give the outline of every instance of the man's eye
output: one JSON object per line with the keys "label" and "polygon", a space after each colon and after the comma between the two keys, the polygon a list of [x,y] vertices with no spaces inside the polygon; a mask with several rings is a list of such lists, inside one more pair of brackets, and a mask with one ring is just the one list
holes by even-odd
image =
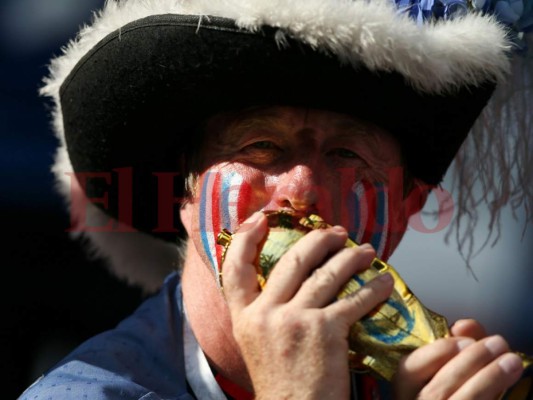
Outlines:
{"label": "man's eye", "polygon": [[266,141],[257,141],[245,147],[247,147],[255,149],[276,149],[277,147],[273,142],[264,140]]}
{"label": "man's eye", "polygon": [[261,140],[245,145],[241,150],[241,152],[246,153],[272,153],[277,152],[281,149],[273,142],[268,140]]}
{"label": "man's eye", "polygon": [[267,165],[272,163],[279,159],[283,153],[283,151],[275,142],[267,140],[260,140],[247,144],[241,148],[237,155],[237,158],[241,158],[243,162],[247,162],[258,165]]}
{"label": "man's eye", "polygon": [[328,153],[331,155],[337,156],[342,158],[359,159],[361,158],[357,153],[345,148],[337,148],[332,150]]}

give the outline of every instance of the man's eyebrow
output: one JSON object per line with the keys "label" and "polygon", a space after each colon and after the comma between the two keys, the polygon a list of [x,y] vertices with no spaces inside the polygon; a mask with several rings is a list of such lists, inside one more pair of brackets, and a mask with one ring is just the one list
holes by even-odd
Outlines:
{"label": "man's eyebrow", "polygon": [[382,129],[368,123],[364,123],[356,120],[344,118],[332,118],[332,124],[335,129],[337,133],[337,137],[370,137],[375,136],[375,133],[382,132]]}
{"label": "man's eyebrow", "polygon": [[[385,130],[377,125],[362,121],[343,118],[332,119],[332,123],[334,126],[336,131],[335,140],[347,140],[349,143],[353,141],[353,143],[364,146],[370,151],[365,153],[369,161],[382,159],[384,149],[381,145],[379,139],[381,135],[386,135],[390,137],[390,134]],[[398,143],[394,138],[392,139],[397,143]]]}
{"label": "man's eyebrow", "polygon": [[258,133],[262,131],[265,132],[273,133],[282,137],[286,135],[290,128],[280,117],[272,114],[268,114],[264,115],[256,115],[237,120],[230,124],[220,133],[219,138],[226,144],[237,144],[242,138],[255,132]]}

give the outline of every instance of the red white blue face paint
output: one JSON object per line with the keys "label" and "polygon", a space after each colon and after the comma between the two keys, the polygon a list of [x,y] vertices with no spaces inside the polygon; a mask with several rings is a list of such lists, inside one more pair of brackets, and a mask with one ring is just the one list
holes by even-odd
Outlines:
{"label": "red white blue face paint", "polygon": [[250,184],[243,179],[242,175],[236,172],[223,173],[212,169],[204,174],[200,183],[199,228],[202,249],[217,277],[220,269],[222,253],[222,247],[216,244],[217,235],[224,228],[234,232],[243,221],[249,216],[248,211],[252,192]]}
{"label": "red white blue face paint", "polygon": [[[247,217],[259,209],[272,205],[273,193],[279,189],[277,180],[270,182],[266,180],[254,180],[254,184],[239,172],[213,169],[203,174],[199,183],[198,202],[198,240],[196,245],[204,261],[210,266],[217,277],[221,267],[222,247],[216,244],[217,236],[224,228],[235,232]],[[351,238],[360,243],[371,243],[380,259],[387,260],[399,241],[406,226],[406,218],[402,217],[401,197],[391,195],[392,191],[388,184],[366,180],[358,180],[354,176],[344,182],[357,182],[347,186],[347,190],[342,194],[344,198],[342,204],[338,203],[341,222],[348,230]],[[318,211],[323,217],[328,217],[328,207],[335,207],[335,203],[325,202],[322,198]]]}
{"label": "red white blue face paint", "polygon": [[[351,222],[349,229],[349,235],[358,243],[370,243],[376,251],[378,257],[386,261],[396,246],[397,237],[394,233],[399,227],[397,223],[397,212],[400,205],[392,205],[391,200],[390,191],[388,185],[380,182],[369,182],[365,180],[354,183],[352,189],[352,193],[353,208],[349,210]],[[402,231],[405,226],[401,227]]]}

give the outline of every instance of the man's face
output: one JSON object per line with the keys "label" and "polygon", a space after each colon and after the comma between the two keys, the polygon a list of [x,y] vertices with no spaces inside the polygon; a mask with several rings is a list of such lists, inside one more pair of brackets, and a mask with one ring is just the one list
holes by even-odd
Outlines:
{"label": "man's face", "polygon": [[191,201],[184,206],[181,216],[189,236],[202,260],[216,272],[219,270],[222,248],[216,244],[216,237],[223,228],[235,231],[244,220],[256,211],[282,210],[306,214],[316,213],[331,224],[340,224],[347,228],[351,237],[360,243],[371,242],[381,258],[387,258],[398,243],[406,228],[408,216],[414,211],[405,206],[403,172],[399,145],[393,137],[375,126],[344,115],[327,111],[285,107],[276,107],[245,113],[228,124],[217,125],[216,119],[209,125],[207,139],[200,154],[200,176],[193,184]]}

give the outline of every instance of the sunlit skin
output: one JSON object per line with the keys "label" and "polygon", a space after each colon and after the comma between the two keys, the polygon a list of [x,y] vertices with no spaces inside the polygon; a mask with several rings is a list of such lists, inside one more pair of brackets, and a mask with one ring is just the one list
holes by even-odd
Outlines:
{"label": "sunlit skin", "polygon": [[[282,258],[272,273],[265,291],[259,292],[253,265],[258,245],[266,233],[266,220],[259,210],[286,210],[305,213],[318,213],[333,224],[338,224],[355,215],[352,209],[356,203],[338,202],[354,184],[363,181],[389,184],[389,169],[401,166],[400,147],[391,136],[371,125],[331,112],[280,107],[260,112],[265,121],[249,124],[246,119],[221,131],[208,130],[209,137],[201,153],[200,177],[194,183],[191,199],[182,208],[181,217],[189,236],[182,281],[184,302],[192,328],[211,365],[227,378],[255,393],[258,398],[348,398],[349,378],[346,360],[348,327],[390,296],[392,283],[388,276],[371,282],[354,296],[331,304],[330,300],[350,276],[365,269],[376,254],[372,246],[366,245],[358,249],[345,249],[343,245],[348,235],[347,230],[339,226],[307,235]],[[465,321],[451,329],[455,337],[424,347],[405,359],[399,371],[396,386],[398,398],[412,398],[419,392],[431,397],[438,391],[446,397],[476,394],[492,398],[519,377],[520,372],[503,339],[496,337],[488,347],[482,327],[474,321]],[[206,243],[201,229],[214,213],[220,213],[221,193],[232,198],[232,209],[212,227],[214,233],[229,223],[231,230],[241,226],[234,238],[223,266],[224,297],[217,283],[217,249]],[[405,231],[407,218],[423,204],[426,194],[417,191],[418,201],[405,202],[405,196],[388,196],[395,202],[391,206],[404,215],[394,217]],[[216,174],[239,177],[235,192],[210,190],[209,182]],[[387,235],[391,250],[395,247],[401,235]],[[498,363],[504,357],[508,362],[508,372]],[[346,176],[347,170],[357,172]],[[354,176],[354,181],[342,179]],[[460,369],[461,376],[453,375]]]}
{"label": "sunlit skin", "polygon": [[317,213],[331,223],[341,224],[349,230],[352,238],[360,242],[371,242],[381,258],[386,258],[399,241],[405,229],[408,212],[395,212],[400,205],[391,206],[388,181],[392,173],[401,182],[396,194],[402,201],[402,171],[399,147],[395,140],[377,127],[339,114],[302,110],[290,113],[285,109],[270,110],[251,113],[248,119],[233,124],[222,132],[214,131],[199,159],[208,160],[210,164],[200,166],[201,174],[194,191],[197,210],[191,229],[195,229],[199,235],[191,236],[206,263],[218,272],[221,250],[216,244],[216,235],[224,228],[234,231],[255,210],[286,210],[307,213]]}

